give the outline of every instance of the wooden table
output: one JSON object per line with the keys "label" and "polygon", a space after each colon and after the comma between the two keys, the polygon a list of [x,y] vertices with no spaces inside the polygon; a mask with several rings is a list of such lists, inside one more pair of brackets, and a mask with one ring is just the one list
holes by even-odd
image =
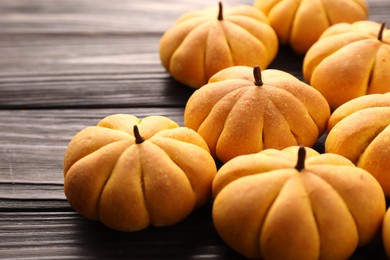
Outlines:
{"label": "wooden table", "polygon": [[[51,259],[84,258],[105,258],[122,257],[139,259],[164,257],[182,259],[190,258],[237,259],[242,258],[230,250],[217,235],[211,220],[211,203],[195,212],[183,222],[172,227],[147,229],[136,233],[123,233],[110,230],[99,223],[87,220],[75,212],[69,205],[63,193],[63,156],[69,141],[77,132],[89,125],[94,125],[105,116],[116,113],[128,113],[142,118],[148,115],[165,115],[183,125],[183,114],[185,103],[193,91],[171,79],[160,63],[158,52],[159,41],[162,33],[172,26],[175,20],[185,12],[206,7],[209,3],[191,0],[122,0],[108,1],[86,0],[0,0],[0,258]],[[288,48],[282,47],[277,58],[270,67],[285,70],[302,79],[301,67],[302,57],[297,56]],[[390,0],[368,0],[371,20],[390,23]],[[385,257],[379,238],[366,247],[358,249],[352,259],[380,259]],[[249,0],[229,0],[227,5],[252,4]]]}

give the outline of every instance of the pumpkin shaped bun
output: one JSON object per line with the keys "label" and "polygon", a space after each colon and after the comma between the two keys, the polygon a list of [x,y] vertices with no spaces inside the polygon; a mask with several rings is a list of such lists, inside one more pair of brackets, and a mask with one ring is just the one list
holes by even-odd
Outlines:
{"label": "pumpkin shaped bun", "polygon": [[275,148],[280,149],[294,145],[314,146],[319,136],[326,130],[327,121],[330,115],[330,109],[324,97],[316,90],[290,74],[279,70],[265,70],[261,72],[259,67],[235,66],[220,71],[210,78],[210,83],[195,91],[187,102],[184,114],[185,125],[197,131],[208,144],[211,154],[223,163],[239,155],[258,152],[267,148]]}
{"label": "pumpkin shaped bun", "polygon": [[335,24],[343,22],[350,23],[361,20],[368,20],[368,7],[365,0],[307,0],[293,1],[271,0],[254,0],[254,6],[266,14],[269,19],[271,25],[277,34],[281,44],[289,44],[297,54],[304,54],[313,45],[327,28]]}
{"label": "pumpkin shaped bun", "polygon": [[360,167],[371,173],[378,181],[381,185],[387,198],[390,198],[390,101],[390,92],[383,94],[372,94],[356,98],[344,104],[334,111],[329,120],[328,126],[329,132],[325,144],[325,151],[339,154],[347,158]]}
{"label": "pumpkin shaped bun", "polygon": [[369,243],[380,230],[386,207],[385,197],[379,184],[371,174],[355,165],[344,157],[334,154],[318,154],[314,149],[294,146],[283,150],[269,149],[253,154],[236,157],[222,166],[215,177],[213,184],[213,193],[215,197],[212,212],[215,227],[220,236],[232,249],[249,258],[270,260],[291,259],[327,259],[335,260],[348,259],[358,247]]}
{"label": "pumpkin shaped bun", "polygon": [[201,137],[193,130],[184,127],[180,127],[173,121],[163,116],[151,116],[140,120],[134,116],[123,114],[114,114],[103,119],[95,126],[87,127],[75,135],[67,148],[64,160],[64,188],[66,197],[73,208],[85,217],[94,220],[99,220],[108,227],[122,231],[135,231],[143,229],[149,226],[165,226],[174,224],[182,220],[190,214],[195,208],[199,207],[209,200],[211,193],[211,184],[216,172],[216,165],[208,150],[207,145]]}
{"label": "pumpkin shaped bun", "polygon": [[309,83],[312,86],[321,92],[327,100],[332,110],[334,110],[341,105],[350,100],[368,94],[382,94],[390,91],[390,30],[386,29],[385,24],[381,24],[371,21],[360,21],[352,24],[342,23],[334,25],[329,28],[323,33],[318,41],[312,46],[304,57],[303,70],[304,77]]}
{"label": "pumpkin shaped bun", "polygon": [[198,88],[207,83],[208,79],[218,71],[231,66],[238,65],[245,65],[250,66],[259,65],[263,70],[267,67],[275,57],[278,49],[278,42],[277,37],[274,31],[268,23],[268,20],[264,14],[252,6],[247,5],[233,6],[222,9],[222,4],[220,3],[218,8],[210,8],[198,11],[189,12],[180,17],[172,27],[164,33],[161,39],[159,53],[163,65],[174,79],[192,88]]}

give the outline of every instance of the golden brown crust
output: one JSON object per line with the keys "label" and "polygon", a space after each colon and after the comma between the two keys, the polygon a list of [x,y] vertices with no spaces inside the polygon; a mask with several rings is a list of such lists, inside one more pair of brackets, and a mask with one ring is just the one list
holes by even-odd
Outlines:
{"label": "golden brown crust", "polygon": [[265,70],[261,72],[263,85],[258,87],[254,81],[253,68],[242,66],[235,66],[220,71],[210,79],[210,83],[195,91],[187,102],[184,115],[184,121],[186,126],[194,129],[202,136],[209,146],[211,154],[223,162],[227,161],[239,155],[258,152],[267,148],[275,148],[280,149],[293,145],[299,145],[312,146],[326,129],[327,122],[330,115],[330,109],[324,97],[316,90],[286,72],[275,70]]}
{"label": "golden brown crust", "polygon": [[337,154],[319,154],[309,148],[305,148],[309,157],[305,162],[305,166],[299,173],[295,168],[298,148],[294,146],[281,151],[270,149],[254,154],[237,157],[224,164],[216,176],[213,183],[215,198],[213,208],[213,220],[217,231],[227,244],[236,251],[249,258],[286,259],[293,254],[298,259],[346,259],[352,255],[357,246],[367,244],[379,231],[386,208],[384,194],[378,182],[366,171],[356,167],[347,159]]}
{"label": "golden brown crust", "polygon": [[[99,220],[110,228],[123,231],[138,231],[150,225],[159,226],[172,225],[184,219],[196,208],[207,202],[211,195],[211,184],[216,172],[216,165],[208,150],[207,144],[194,130],[180,126],[168,118],[157,116],[146,117],[142,120],[129,115],[119,114],[110,116],[100,121],[97,126],[87,128],[81,131],[73,138],[68,147],[64,161],[64,190],[67,198],[72,207],[82,215],[90,219]],[[141,143],[134,143],[133,130],[134,125],[138,126],[140,134],[145,134]]]}
{"label": "golden brown crust", "polygon": [[222,189],[215,199],[213,205],[212,213],[214,226],[221,237],[231,248],[249,258],[256,259],[261,258],[262,254],[259,248],[260,231],[266,216],[268,210],[275,198],[278,194],[285,180],[289,178],[291,173],[288,170],[283,172],[272,174],[255,175],[246,177],[242,177],[231,183],[237,185],[229,185]]}
{"label": "golden brown crust", "polygon": [[111,129],[100,127],[95,126],[91,126],[86,128],[82,130],[74,136],[68,145],[64,158],[64,175],[75,162],[109,144],[123,140],[127,140],[130,144],[134,142],[134,137],[124,132],[120,131],[114,131]]}
{"label": "golden brown crust", "polygon": [[[290,168],[294,167],[293,163],[289,160],[284,158],[279,158],[275,156],[270,156],[261,152],[248,155],[244,155],[236,157],[229,161],[229,164],[224,164],[218,171],[213,182],[212,191],[213,189],[213,196],[216,197],[219,192],[227,185],[232,182],[242,177],[269,171],[277,169],[286,168]],[[245,165],[247,167],[242,167]]]}
{"label": "golden brown crust", "polygon": [[[324,38],[318,41],[309,49],[304,58],[303,65],[303,74],[305,79],[309,82],[312,77],[313,72],[318,65],[327,57],[331,55],[341,48],[353,42],[365,39],[368,39],[369,36],[356,33],[347,33],[349,34],[335,35],[334,37]],[[332,28],[334,27],[330,27],[327,31]]]}
{"label": "golden brown crust", "polygon": [[328,152],[340,154],[357,164],[361,155],[372,140],[390,124],[390,107],[376,107],[372,108],[367,108],[354,113],[340,121],[339,123],[335,125],[329,133],[325,143],[325,150]]}
{"label": "golden brown crust", "polygon": [[328,132],[340,121],[346,117],[356,112],[366,108],[375,107],[390,107],[390,92],[383,94],[371,94],[359,97],[349,101],[342,105],[334,111],[331,115],[329,119],[328,126]]}
{"label": "golden brown crust", "polygon": [[377,179],[385,193],[386,197],[390,197],[390,176],[387,171],[390,167],[390,140],[390,106],[380,107],[369,107],[370,104],[376,104],[375,102],[371,103],[367,103],[361,102],[366,100],[371,101],[371,97],[360,100],[356,104],[364,107],[368,107],[358,111],[347,115],[334,126],[330,132],[325,143],[325,150],[328,152],[336,153],[346,157],[352,161],[358,166],[368,171]]}
{"label": "golden brown crust", "polygon": [[[64,182],[64,191],[68,201],[73,208],[82,215],[89,219],[98,220],[99,218],[99,202],[102,190],[106,182],[110,177],[117,160],[128,147],[132,145],[132,143],[125,140],[111,143],[106,145],[76,161],[65,173]],[[89,149],[86,145],[85,149]]]}
{"label": "golden brown crust", "polygon": [[[311,85],[322,93],[327,100],[332,110],[352,99],[368,94],[379,93],[385,93],[390,91],[390,76],[387,69],[390,65],[390,46],[386,41],[377,39],[382,25],[372,21],[360,21],[350,24],[342,23],[331,26],[323,33],[321,37],[309,50],[304,58],[303,71],[304,77]],[[384,29],[383,35],[388,35],[388,30]]]}
{"label": "golden brown crust", "polygon": [[367,94],[368,83],[370,79],[371,72],[376,61],[377,56],[377,52],[381,44],[378,40],[373,39],[371,40],[363,40],[352,43],[339,50],[334,54],[329,56],[323,60],[315,69],[310,80],[310,84],[315,88],[320,91],[327,100],[332,110],[334,110],[341,105],[350,100]]}
{"label": "golden brown crust", "polygon": [[312,1],[300,1],[296,0],[292,1],[270,0],[255,0],[254,6],[265,13],[268,17],[271,25],[275,30],[281,43],[291,45],[295,52],[299,54],[305,54],[314,43],[321,37],[322,33],[331,26],[340,23],[351,23],[362,20],[367,20],[368,16],[368,6],[364,0],[340,0]]}
{"label": "golden brown crust", "polygon": [[367,147],[364,152],[361,156],[357,165],[371,173],[378,181],[381,185],[385,193],[386,197],[390,197],[390,176],[389,172],[390,166],[390,122],[387,127],[378,134],[371,142]]}
{"label": "golden brown crust", "polygon": [[268,20],[263,13],[251,6],[237,6],[231,7],[223,8],[223,20],[217,20],[218,9],[214,8],[188,13],[179,18],[176,24],[164,33],[161,39],[159,50],[162,64],[173,77],[180,82],[188,86],[195,88],[199,88],[205,84],[212,75],[225,68],[236,65],[243,65],[252,66],[259,65],[264,69],[269,65],[276,55],[278,48],[278,41],[275,33],[268,23]]}

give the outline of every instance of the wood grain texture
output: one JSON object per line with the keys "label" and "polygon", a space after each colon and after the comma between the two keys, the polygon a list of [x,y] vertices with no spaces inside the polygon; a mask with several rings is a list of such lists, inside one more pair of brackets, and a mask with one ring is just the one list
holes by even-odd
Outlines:
{"label": "wood grain texture", "polygon": [[[193,90],[173,80],[161,65],[158,54],[159,35],[137,37],[100,35],[92,37],[78,36],[59,37],[50,35],[45,37],[33,35],[12,36],[6,35],[5,40],[16,41],[23,44],[27,41],[37,41],[31,46],[11,46],[1,56],[1,46],[4,42],[0,43],[0,67],[4,68],[0,73],[0,108],[43,108],[102,107],[173,106],[184,106]],[[303,58],[295,55],[289,47],[281,47],[278,55],[270,67],[285,70],[302,79],[301,67]]]}
{"label": "wood grain texture", "polygon": [[[180,16],[186,12],[202,9],[218,3],[217,1],[166,0],[162,1],[154,0],[135,1],[127,0],[98,1],[92,0],[69,0],[65,1],[47,0],[2,0],[0,4],[0,17],[1,31],[5,33],[18,34],[46,34],[50,33],[61,34],[93,34],[95,33],[138,34],[160,33],[168,29],[176,20]],[[224,2],[224,6],[231,6],[241,4],[252,4],[251,0],[229,0]]]}
{"label": "wood grain texture", "polygon": [[135,233],[124,233],[112,231],[96,222],[89,221],[72,212],[43,212],[39,213],[21,212],[16,215],[12,213],[0,213],[0,225],[2,242],[0,246],[0,256],[16,256],[21,258],[42,259],[46,256],[51,259],[87,258],[98,259],[126,258],[135,259],[158,259],[162,257],[170,259],[187,259],[189,255],[193,259],[205,258],[220,259],[243,259],[224,245],[212,227],[209,211],[205,209],[196,211],[184,221],[174,226],[161,228],[151,228]]}
{"label": "wood grain texture", "polygon": [[[8,109],[20,108],[103,107],[168,106],[183,106],[193,90],[173,81],[162,66],[158,55],[159,41],[163,32],[169,28],[182,13],[208,6],[200,1],[168,1],[160,2],[155,0],[141,1],[119,0],[106,2],[106,1],[81,0],[65,1],[42,0],[24,1],[2,0],[0,6],[0,108]],[[298,57],[287,47],[282,47],[277,57],[270,67],[285,70],[302,79],[302,57]],[[368,0],[371,20],[390,23],[389,13],[390,7],[389,1]],[[229,5],[247,4],[251,1],[229,1]]]}
{"label": "wood grain texture", "polygon": [[[147,229],[136,233],[123,233],[110,230],[99,223],[88,221],[73,211],[67,202],[63,192],[63,157],[68,143],[75,134],[86,126],[94,125],[105,116],[116,113],[129,113],[141,118],[150,115],[160,115],[167,116],[183,125],[184,104],[194,91],[176,82],[169,76],[160,63],[158,49],[160,37],[183,13],[209,6],[211,2],[187,0],[119,0],[107,1],[85,0],[0,0],[0,259],[45,259],[100,258],[160,259],[164,257],[171,259],[243,259],[228,248],[218,236],[213,228],[211,216],[211,203],[195,212],[183,222],[172,227]],[[289,47],[281,47],[277,57],[270,67],[285,70],[302,79],[301,67],[303,58],[294,54]],[[390,0],[368,0],[371,20],[390,23]],[[352,259],[386,259],[379,237],[369,245],[356,251]],[[252,4],[250,0],[228,0],[225,5]],[[315,145],[317,150],[323,149],[321,141]]]}
{"label": "wood grain texture", "polygon": [[[7,108],[30,107],[96,107],[103,106],[107,107],[126,106],[130,107],[139,106],[182,106],[192,92],[192,90],[173,81],[160,64],[159,57],[157,52],[159,35],[126,36],[97,35],[91,37],[79,35],[62,36],[52,35],[23,35],[17,36],[3,35],[0,45],[8,43],[9,47],[0,47],[5,53],[1,55],[0,67],[5,69],[0,70],[0,107]],[[31,45],[25,46],[25,42],[32,42]],[[16,40],[16,44],[10,44]]]}
{"label": "wood grain texture", "polygon": [[[83,0],[62,1],[44,0],[24,1],[2,0],[0,6],[0,108],[36,107],[78,107],[157,106],[183,106],[193,90],[173,81],[162,66],[158,55],[159,41],[163,33],[172,26],[177,18],[186,12],[208,7],[208,3],[197,1],[135,1],[125,0],[105,1]],[[229,1],[229,5],[246,4],[250,1]]]}

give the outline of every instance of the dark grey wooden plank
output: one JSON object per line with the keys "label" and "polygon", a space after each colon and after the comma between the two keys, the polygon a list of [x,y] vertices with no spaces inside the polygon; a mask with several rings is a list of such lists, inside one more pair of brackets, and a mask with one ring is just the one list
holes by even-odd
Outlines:
{"label": "dark grey wooden plank", "polygon": [[[2,0],[0,3],[0,33],[22,33],[26,34],[37,33],[59,33],[63,34],[70,33],[98,33],[105,32],[118,33],[139,32],[143,33],[148,32],[159,32],[167,30],[179,16],[186,12],[197,10],[208,7],[218,2],[183,0],[163,0],[165,1],[153,0],[136,1],[128,0],[98,1],[90,0],[70,0],[66,1],[46,0]],[[388,11],[390,7],[390,3],[385,0],[366,0],[369,6],[370,12],[370,19],[378,21],[389,21]],[[227,6],[232,6],[240,4],[246,4],[251,5],[254,0],[227,0],[222,3]]]}
{"label": "dark grey wooden plank", "polygon": [[[143,33],[148,32],[159,32],[164,31],[170,27],[179,16],[186,12],[203,9],[219,2],[184,0],[166,0],[162,1],[156,0],[146,0],[142,1],[124,0],[101,1],[89,0],[69,0],[65,1],[49,0],[2,0],[0,3],[0,33],[39,33],[59,33],[63,34],[72,33],[118,33],[139,32]],[[252,4],[252,0],[230,0],[223,1],[225,6],[231,6],[241,4]]]}
{"label": "dark grey wooden plank", "polygon": [[[91,38],[80,36],[63,39],[53,36],[46,36],[44,40],[36,39],[39,43],[35,45],[21,47],[17,45],[6,47],[8,49],[0,60],[0,67],[5,68],[0,71],[0,108],[14,108],[97,107],[102,106],[111,107],[162,106],[184,106],[190,96],[194,90],[183,85],[172,79],[161,65],[157,52],[159,38],[155,36],[144,36],[140,39],[128,38],[119,36],[115,37],[98,36]],[[278,55],[270,67],[288,71],[292,74],[302,79],[301,67],[303,58],[294,54],[289,47],[281,47]],[[37,36],[18,36],[18,42],[22,43]],[[59,45],[69,41],[76,42],[67,46],[62,45],[62,50],[57,50]]]}
{"label": "dark grey wooden plank", "polygon": [[[141,1],[120,0],[110,1],[77,0],[67,1],[40,0],[28,1],[0,0],[0,108],[39,107],[94,107],[98,106],[113,107],[123,106],[130,107],[143,105],[154,106],[183,106],[192,90],[173,81],[165,71],[160,62],[158,52],[160,37],[175,21],[178,17],[188,11],[201,9],[211,5],[197,1],[159,1],[155,0]],[[243,3],[243,1],[231,0],[228,5]]]}
{"label": "dark grey wooden plank", "polygon": [[380,23],[385,22],[389,28],[390,24],[390,18],[389,14],[390,10],[390,1],[382,0],[366,0],[367,3],[369,7],[369,20],[372,20]]}
{"label": "dark grey wooden plank", "polygon": [[[110,107],[125,106],[129,107],[140,106],[183,106],[190,95],[192,90],[172,80],[161,65],[157,51],[159,38],[155,35],[138,37],[114,36],[99,35],[90,37],[86,36],[57,36],[49,35],[45,36],[25,35],[17,36],[3,35],[3,41],[0,41],[0,108],[35,107],[92,107],[101,106]],[[25,44],[32,41],[30,45]]]}
{"label": "dark grey wooden plank", "polygon": [[[176,259],[245,259],[234,252],[220,239],[213,226],[211,215],[211,203],[194,212],[182,222],[169,227],[157,228],[150,228],[134,233],[125,233],[114,231],[104,227],[101,223],[87,220],[74,212],[0,212],[0,255],[2,259],[54,259],[87,258],[110,259],[114,258],[139,259],[159,259],[163,258]],[[357,249],[351,260],[381,260],[386,258],[378,236],[373,242],[366,246]]]}
{"label": "dark grey wooden plank", "polygon": [[[191,10],[197,10],[211,4],[188,0],[160,2],[156,0],[140,1],[119,0],[115,1],[102,1],[84,0],[62,1],[44,0],[24,1],[0,0],[0,108],[17,108],[102,107],[169,106],[183,106],[193,90],[172,80],[161,65],[158,53],[159,41],[163,32],[168,29],[181,14]],[[270,67],[285,70],[302,79],[302,57],[298,57],[287,47],[283,47]],[[371,20],[390,23],[389,11],[390,1],[368,0]],[[251,3],[251,1],[229,1],[228,5]]]}
{"label": "dark grey wooden plank", "polygon": [[55,259],[84,258],[108,258],[157,259],[164,257],[171,259],[194,259],[198,258],[243,259],[226,246],[214,230],[210,214],[210,204],[194,212],[186,220],[171,227],[157,228],[150,228],[134,233],[122,233],[107,229],[99,223],[86,220],[74,212],[52,212],[32,213],[28,212],[10,213],[0,213],[0,254],[1,258]]}

